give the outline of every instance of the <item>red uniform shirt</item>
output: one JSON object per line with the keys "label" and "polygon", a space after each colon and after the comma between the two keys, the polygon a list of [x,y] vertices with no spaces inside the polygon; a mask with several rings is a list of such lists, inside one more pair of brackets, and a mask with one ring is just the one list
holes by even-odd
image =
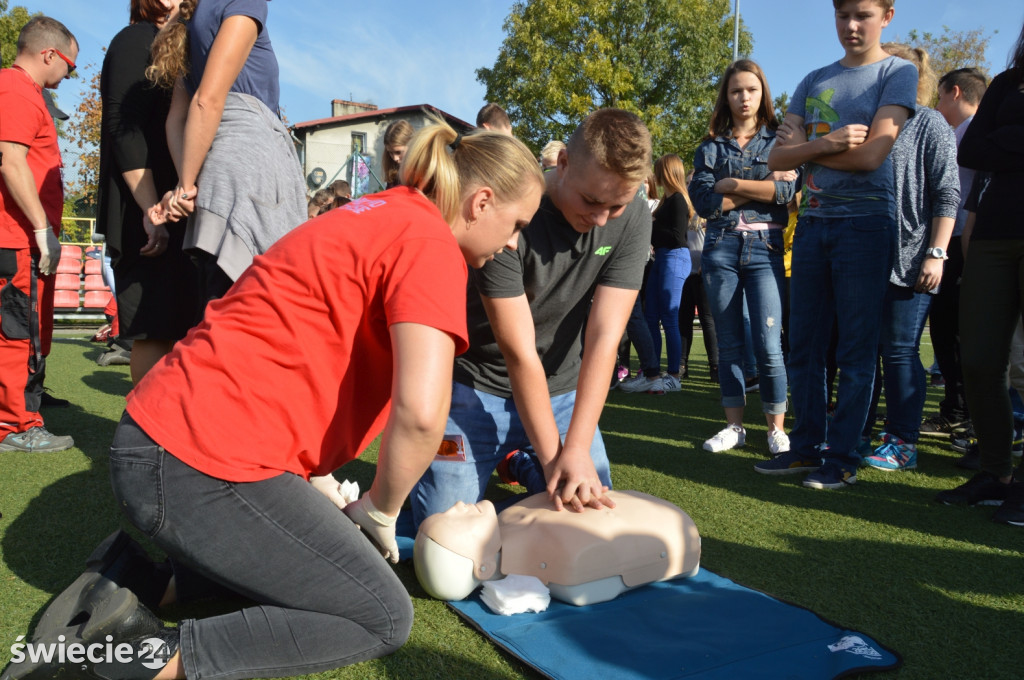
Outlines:
{"label": "red uniform shirt", "polygon": [[[17,143],[28,147],[27,161],[34,178],[39,198],[50,225],[59,233],[63,211],[62,165],[55,124],[47,109],[41,89],[26,72],[17,67],[0,70],[0,141]],[[35,247],[32,224],[14,201],[5,183],[0,179],[0,248],[18,248]]]}
{"label": "red uniform shirt", "polygon": [[454,337],[458,354],[467,348],[465,291],[467,268],[457,243],[437,208],[418,192],[401,186],[351,203],[304,224],[286,235],[246,270],[225,297],[209,304],[204,320],[128,394],[127,411],[153,439],[183,462],[213,477],[235,482],[260,481],[286,471],[308,478],[312,474],[327,474],[358,455],[382,431],[390,409],[393,356],[388,327],[395,322],[413,322],[442,330]]}

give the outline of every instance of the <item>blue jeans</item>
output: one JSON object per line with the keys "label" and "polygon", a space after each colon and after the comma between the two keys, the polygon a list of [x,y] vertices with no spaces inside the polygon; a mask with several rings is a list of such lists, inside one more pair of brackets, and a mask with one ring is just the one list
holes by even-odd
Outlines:
{"label": "blue jeans", "polygon": [[749,311],[752,343],[757,362],[763,412],[774,415],[786,412],[787,378],[782,352],[782,327],[784,274],[782,230],[737,231],[708,228],[702,258],[703,277],[716,330],[719,353],[719,378],[723,406],[728,408],[745,406],[745,380],[744,363],[747,346],[744,319],[744,300]]}
{"label": "blue jeans", "polygon": [[[464,451],[460,455],[435,460],[414,488],[410,497],[416,527],[428,516],[448,510],[458,502],[473,503],[482,500],[491,475],[508,454],[517,450],[529,456],[534,465],[529,465],[524,461],[515,461],[517,468],[530,470],[528,474],[519,476],[518,480],[530,494],[545,491],[545,480],[513,400],[483,392],[453,381],[451,406],[445,433],[445,439],[460,437]],[[551,397],[552,407],[558,429],[563,439],[567,432],[575,403],[576,391]],[[609,464],[603,440],[599,430],[595,431],[590,454],[601,482],[611,488]]]}
{"label": "blue jeans", "polygon": [[691,269],[690,255],[687,247],[680,248],[657,248],[649,277],[646,291],[645,312],[647,322],[653,344],[654,354],[660,361],[661,351],[661,333],[659,325],[664,328],[667,360],[667,372],[671,374],[679,374],[682,357],[682,342],[679,324],[679,310],[683,287]]}
{"label": "blue jeans", "polygon": [[188,619],[180,624],[180,653],[188,679],[231,679],[317,673],[392,653],[406,641],[412,626],[413,610],[407,591],[390,566],[348,518],[304,479],[286,472],[260,482],[230,483],[201,473],[160,447],[125,413],[116,430],[109,461],[114,497],[130,521],[175,560],[217,583],[256,602],[245,609],[198,620]]}
{"label": "blue jeans", "polygon": [[641,368],[647,377],[654,377],[660,375],[660,354],[655,352],[653,340],[646,320],[640,294],[638,294],[626,328],[627,337],[635,348]]}
{"label": "blue jeans", "polygon": [[899,286],[889,283],[885,298],[885,304],[881,334],[881,351],[887,411],[887,432],[911,444],[917,443],[927,387],[925,371],[920,359],[920,340],[933,296],[926,293],[917,293],[911,288]]}
{"label": "blue jeans", "polygon": [[[789,376],[795,416],[794,426],[790,434],[792,450],[800,456],[819,457],[815,447],[826,441],[831,447],[823,455],[855,470],[861,458],[855,453],[870,405],[882,322],[884,298],[888,283],[895,230],[891,217],[886,216],[828,219],[804,216],[799,219],[794,238],[792,256]],[[836,397],[836,412],[830,426],[826,427],[827,392],[826,379],[826,358],[834,317],[838,332],[836,359],[840,373]]]}

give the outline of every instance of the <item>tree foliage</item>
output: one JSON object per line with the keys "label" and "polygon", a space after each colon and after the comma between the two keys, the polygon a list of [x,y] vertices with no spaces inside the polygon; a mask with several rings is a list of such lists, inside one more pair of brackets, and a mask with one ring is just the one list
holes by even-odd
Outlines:
{"label": "tree foliage", "polygon": [[87,77],[91,72],[89,89],[83,91],[81,101],[68,121],[67,130],[67,139],[79,149],[75,175],[68,182],[68,192],[77,196],[76,204],[90,214],[95,210],[99,173],[99,150],[102,108],[100,93],[100,69],[91,64],[79,68],[80,77]]}
{"label": "tree foliage", "polygon": [[9,9],[9,0],[0,0],[0,66],[9,67],[13,62],[17,52],[17,38],[23,26],[33,17],[41,13],[29,13],[25,7],[17,6]]}
{"label": "tree foliage", "polygon": [[[527,0],[514,3],[504,25],[506,36],[493,67],[477,69],[477,79],[486,86],[487,99],[501,104],[512,118],[517,135],[536,151],[552,138],[564,140],[587,114],[600,107],[618,107],[638,113],[652,132],[655,157],[672,151],[689,160],[705,133],[715,99],[718,80],[732,59],[733,22],[729,0]],[[740,54],[748,54],[753,44],[748,30],[740,30]]]}
{"label": "tree foliage", "polygon": [[955,31],[944,25],[941,34],[911,30],[906,41],[910,46],[924,48],[929,56],[931,66],[937,77],[956,69],[970,67],[976,67],[989,76],[990,70],[985,56],[992,34],[987,34],[983,29],[963,30]]}

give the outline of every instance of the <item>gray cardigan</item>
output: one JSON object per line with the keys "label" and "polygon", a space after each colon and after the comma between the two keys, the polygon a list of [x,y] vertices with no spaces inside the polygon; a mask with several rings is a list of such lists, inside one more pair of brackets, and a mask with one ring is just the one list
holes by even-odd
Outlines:
{"label": "gray cardigan", "polygon": [[889,282],[902,287],[914,287],[931,238],[931,223],[934,217],[949,217],[955,219],[958,211],[960,194],[956,141],[953,129],[938,112],[930,108],[920,107],[905,125],[891,151],[895,183],[895,216],[898,227],[897,247]]}

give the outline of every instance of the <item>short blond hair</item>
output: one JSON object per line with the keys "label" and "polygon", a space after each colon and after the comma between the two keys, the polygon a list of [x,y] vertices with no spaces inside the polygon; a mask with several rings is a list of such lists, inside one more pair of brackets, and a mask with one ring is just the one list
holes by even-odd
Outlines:
{"label": "short blond hair", "polygon": [[643,181],[649,172],[652,161],[652,148],[650,131],[636,114],[617,108],[604,108],[590,114],[573,132],[567,144],[567,152],[570,158],[590,158],[603,168],[612,172],[624,180],[638,183]]}

